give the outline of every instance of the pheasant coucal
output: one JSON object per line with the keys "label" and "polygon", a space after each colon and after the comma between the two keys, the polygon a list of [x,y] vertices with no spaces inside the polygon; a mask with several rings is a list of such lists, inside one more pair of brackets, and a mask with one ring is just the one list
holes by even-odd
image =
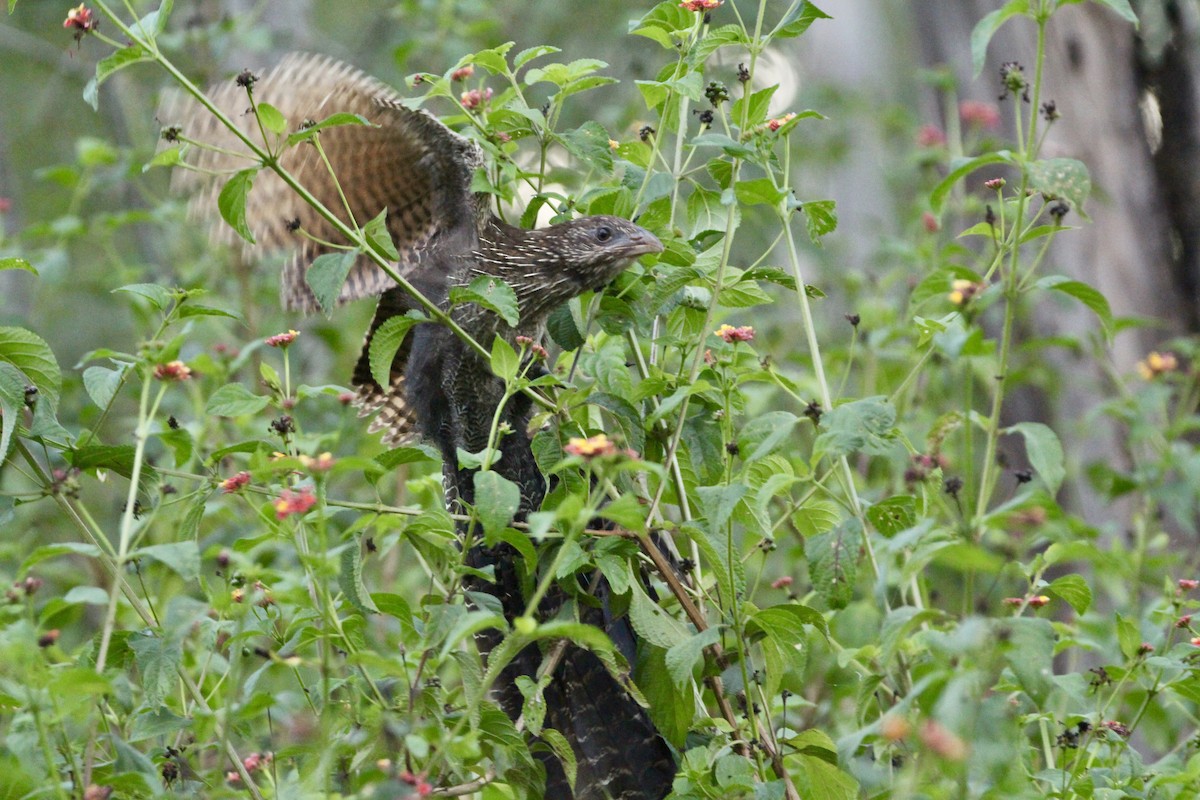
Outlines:
{"label": "pheasant coucal", "polygon": [[[521,335],[540,341],[549,312],[586,290],[602,287],[637,258],[663,249],[653,234],[622,218],[595,215],[532,231],[508,225],[491,212],[488,196],[471,191],[473,173],[485,162],[481,148],[425,112],[405,107],[395,90],[349,66],[326,57],[295,54],[256,79],[247,74],[211,89],[209,99],[251,137],[261,137],[244,85],[252,84],[253,99],[279,109],[292,127],[341,112],[360,115],[372,124],[329,127],[319,135],[329,168],[307,143],[283,152],[279,163],[342,221],[349,212],[360,225],[387,209],[386,226],[400,255],[396,270],[444,310],[451,288],[483,275],[502,278],[518,295],[520,322],[511,328],[499,316],[473,303],[453,307],[450,317],[486,348],[497,334],[512,343]],[[384,443],[397,444],[419,431],[442,450],[444,488],[449,505],[474,502],[474,470],[458,467],[457,451],[483,451],[505,388],[485,361],[444,326],[427,322],[411,330],[394,360],[387,387],[373,380],[367,354],[371,335],[384,321],[420,306],[364,255],[353,265],[338,302],[378,296],[378,308],[353,379],[363,414],[376,413],[369,430],[382,431]],[[547,773],[546,799],[659,800],[670,791],[676,764],[645,711],[590,651],[571,645],[564,652],[545,691],[546,725],[562,733],[574,750],[578,771],[573,795],[558,759],[540,751]],[[286,308],[312,312],[318,304],[304,277],[313,260],[345,239],[271,170],[261,171],[247,203],[247,222],[262,247],[295,252],[283,267],[282,298]],[[251,163],[229,154],[245,146],[205,109],[176,99],[164,103],[159,121],[217,149],[193,149],[187,156],[198,172],[176,172],[175,189],[205,189],[192,201],[203,216],[214,220],[218,186],[204,177],[242,168]],[[540,507],[548,486],[535,461],[527,431],[531,404],[520,396],[507,402],[501,417],[511,431],[500,440],[501,456],[493,469],[520,487],[519,518]],[[513,547],[477,545],[468,552],[469,565],[494,571],[494,582],[469,577],[466,588],[496,596],[510,621],[526,612],[519,562]],[[578,609],[581,620],[604,629],[632,664],[636,640],[627,620],[608,613],[607,584],[601,578],[591,589],[602,602]],[[522,699],[515,678],[534,675],[543,658],[531,645],[504,670],[495,690],[500,704],[514,720],[521,713]],[[564,592],[556,589],[543,602],[541,614],[552,613],[567,600]],[[487,653],[502,637],[494,630],[477,639]],[[232,240],[232,231],[225,227],[219,237]]]}

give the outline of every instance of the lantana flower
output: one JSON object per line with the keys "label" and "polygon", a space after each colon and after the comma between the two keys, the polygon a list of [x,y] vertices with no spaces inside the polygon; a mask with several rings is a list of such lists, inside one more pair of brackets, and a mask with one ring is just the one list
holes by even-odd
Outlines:
{"label": "lantana flower", "polygon": [[181,381],[188,380],[192,374],[192,370],[183,361],[177,360],[156,365],[153,374],[156,379],[167,381]]}
{"label": "lantana flower", "polygon": [[606,455],[611,455],[617,452],[616,446],[605,434],[601,433],[594,436],[583,438],[574,437],[569,439],[568,443],[563,450],[570,455],[580,456],[588,459]]}
{"label": "lantana flower", "polygon": [[304,514],[316,504],[317,500],[311,488],[305,487],[297,491],[284,489],[274,504],[277,519],[282,520],[294,514]]}
{"label": "lantana flower", "polygon": [[1178,361],[1173,353],[1160,353],[1156,351],[1148,354],[1145,359],[1137,363],[1137,370],[1143,379],[1151,380],[1157,376],[1178,370]]}
{"label": "lantana flower", "polygon": [[279,348],[285,348],[295,341],[300,334],[295,330],[288,330],[287,332],[277,334],[267,337],[264,341],[269,346]]}
{"label": "lantana flower", "polygon": [[728,343],[753,341],[754,336],[754,328],[750,326],[743,326],[737,327],[726,324],[723,324],[713,333]]}

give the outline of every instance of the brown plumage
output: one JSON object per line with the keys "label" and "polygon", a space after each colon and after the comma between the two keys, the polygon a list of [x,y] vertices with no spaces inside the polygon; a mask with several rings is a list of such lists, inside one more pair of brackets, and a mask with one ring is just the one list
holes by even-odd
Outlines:
{"label": "brown plumage", "polygon": [[[406,108],[394,90],[354,69],[321,56],[292,55],[254,82],[253,100],[279,108],[293,130],[304,120],[319,121],[339,111],[358,114],[373,124],[330,127],[319,135],[337,182],[311,145],[286,150],[279,163],[340,219],[364,224],[387,208],[387,226],[400,257],[395,269],[429,299],[447,310],[449,289],[485,275],[503,279],[517,294],[521,320],[514,328],[476,304],[457,305],[449,313],[453,320],[486,348],[497,334],[512,342],[521,334],[540,342],[546,317],[556,307],[587,290],[604,286],[638,257],[663,249],[655,236],[626,220],[604,216],[587,217],[538,230],[525,230],[504,223],[489,210],[488,197],[471,191],[473,173],[484,162],[481,148],[423,111]],[[410,331],[393,362],[386,387],[373,379],[367,355],[371,337],[382,323],[419,305],[374,264],[360,257],[341,292],[339,302],[378,295],[379,305],[353,378],[362,412],[376,414],[371,426],[389,445],[404,441],[418,429],[442,449],[446,497],[451,504],[474,503],[474,470],[458,468],[457,451],[478,452],[484,448],[505,387],[484,361],[443,325],[421,324]],[[546,694],[547,724],[564,734],[576,753],[580,772],[574,796],[580,800],[658,800],[669,792],[675,766],[671,753],[644,711],[589,651],[568,646]],[[247,206],[247,220],[260,246],[293,252],[283,268],[284,306],[310,312],[317,303],[303,276],[313,259],[344,242],[330,224],[266,169],[257,178]],[[511,432],[502,438],[496,471],[521,487],[520,517],[539,508],[547,489],[528,440],[529,401],[519,396],[509,400],[500,413]],[[209,174],[251,166],[227,152],[245,147],[204,110],[173,99],[159,112],[162,124],[181,127],[183,136],[222,147],[222,151],[195,152],[188,160]],[[476,545],[467,559],[480,570],[494,569],[495,581],[467,578],[467,589],[496,596],[510,620],[525,612],[519,561],[511,547]],[[608,614],[608,585],[601,580],[591,588],[603,608],[580,608],[581,619],[606,630],[632,663],[634,637],[627,621]],[[542,655],[531,645],[504,672],[497,691],[501,703],[515,719],[522,704],[514,679],[536,672]],[[209,93],[214,102],[256,141],[260,135],[244,89],[231,81]],[[198,192],[193,206],[204,219],[214,220],[218,188],[200,173],[181,173],[176,188]],[[562,769],[551,755],[545,757],[548,799],[571,798]],[[569,599],[555,588],[539,612],[551,614]],[[493,631],[479,638],[487,652],[501,637]],[[291,230],[296,220],[308,239]],[[233,235],[226,227],[218,236],[229,241]]]}

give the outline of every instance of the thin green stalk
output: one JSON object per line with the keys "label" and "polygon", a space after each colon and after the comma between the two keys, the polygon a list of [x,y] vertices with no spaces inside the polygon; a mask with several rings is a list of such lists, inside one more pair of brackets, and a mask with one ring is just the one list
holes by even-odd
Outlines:
{"label": "thin green stalk", "polygon": [[41,713],[40,703],[32,698],[32,688],[26,686],[26,691],[29,698],[28,707],[33,718],[39,744],[43,757],[46,762],[47,777],[51,780],[56,793],[60,800],[71,800],[63,785],[63,782],[56,769],[54,754]]}

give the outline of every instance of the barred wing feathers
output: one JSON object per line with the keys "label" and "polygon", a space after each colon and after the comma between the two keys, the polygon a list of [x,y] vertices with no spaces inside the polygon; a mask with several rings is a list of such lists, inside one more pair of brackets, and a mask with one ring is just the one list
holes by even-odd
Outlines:
{"label": "barred wing feathers", "polygon": [[[350,66],[325,56],[299,53],[290,55],[258,78],[253,87],[254,101],[277,107],[293,132],[306,120],[318,121],[340,112],[360,115],[372,125],[339,125],[322,130],[320,140],[336,182],[313,145],[305,143],[286,149],[279,163],[340,220],[348,222],[346,206],[361,226],[387,208],[387,228],[400,255],[398,269],[406,277],[416,271],[426,250],[438,246],[461,252],[473,250],[487,215],[483,203],[470,189],[474,171],[484,162],[479,145],[453,132],[427,112],[406,107],[394,89]],[[272,171],[259,171],[247,203],[247,223],[261,248],[294,253],[283,269],[282,297],[285,307],[310,312],[318,305],[303,276],[315,257],[333,250],[320,242],[344,245],[346,240]],[[216,199],[226,176],[255,163],[247,147],[212,114],[188,96],[176,94],[165,99],[159,115],[161,124],[179,127],[184,136],[216,149],[193,147],[185,157],[197,170],[176,170],[172,188],[197,193],[191,205],[195,215],[213,224],[215,238],[232,243],[237,235],[218,218]],[[211,89],[208,97],[254,142],[263,141],[245,90],[232,79]],[[354,264],[338,302],[378,295],[396,284],[365,255]],[[290,229],[289,222],[297,221],[310,238]]]}

